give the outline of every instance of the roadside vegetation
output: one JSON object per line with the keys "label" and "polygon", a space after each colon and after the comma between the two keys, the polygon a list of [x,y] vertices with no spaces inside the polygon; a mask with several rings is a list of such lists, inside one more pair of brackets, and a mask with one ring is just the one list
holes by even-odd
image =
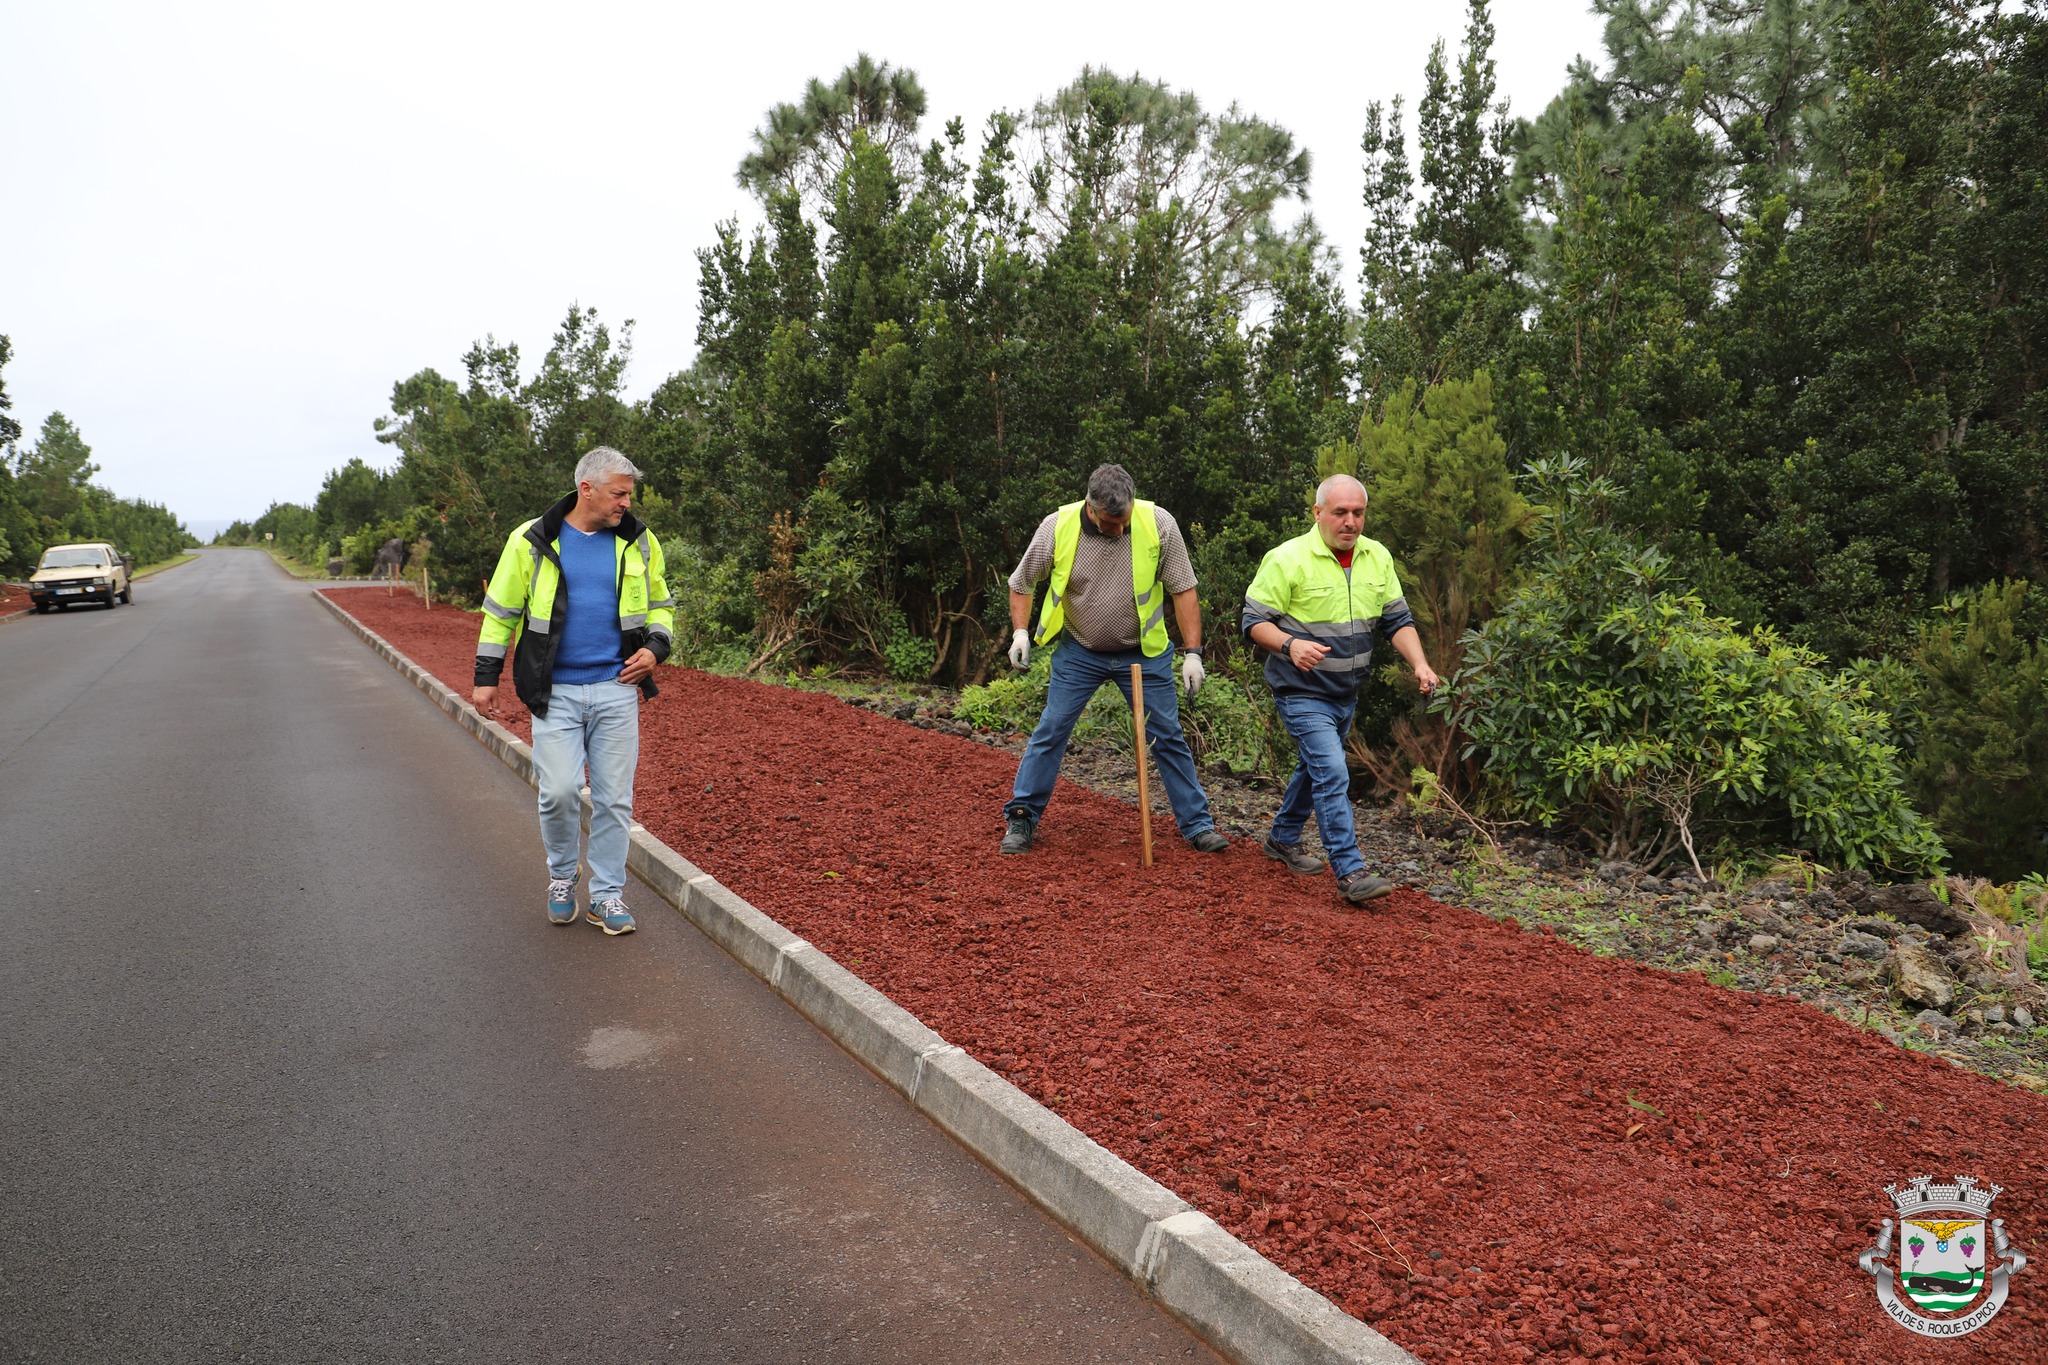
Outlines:
{"label": "roadside vegetation", "polygon": [[[2040,436],[2048,374],[2048,238],[2037,231],[2048,152],[2048,21],[2036,7],[1955,7],[1910,0],[1710,8],[1612,0],[1608,51],[1526,118],[1497,97],[1488,5],[1472,0],[1462,40],[1431,53],[1419,104],[1371,104],[1360,132],[1369,223],[1364,242],[1329,242],[1306,210],[1312,165],[1284,128],[1157,80],[1089,68],[1030,106],[928,130],[921,77],[866,57],[769,113],[739,174],[759,208],[700,253],[699,358],[634,402],[623,396],[633,329],[572,306],[538,365],[486,334],[452,377],[426,368],[398,381],[377,432],[393,459],[335,469],[311,506],[282,504],[226,535],[359,573],[393,536],[428,556],[437,588],[473,602],[509,527],[559,496],[582,449],[613,444],[647,472],[639,510],[666,541],[678,599],[678,660],[715,670],[836,687],[990,736],[1029,728],[1044,678],[1005,669],[1006,575],[1038,519],[1112,459],[1181,518],[1200,574],[1212,679],[1188,718],[1209,771],[1271,779],[1291,760],[1235,617],[1262,550],[1299,529],[1317,476],[1355,470],[1372,491],[1368,530],[1393,550],[1433,662],[1453,683],[1425,700],[1395,666],[1368,684],[1354,747],[1361,792],[1457,824],[1489,854],[1520,837],[1566,842],[1583,858],[1730,887],[1789,856],[1845,874],[2016,887],[2048,869],[2048,460]],[[1102,706],[1083,731],[1117,743],[1117,708]]]}
{"label": "roadside vegetation", "polygon": [[137,564],[161,565],[198,542],[168,510],[160,505],[120,498],[91,480],[99,471],[78,428],[59,411],[48,415],[34,443],[23,447],[21,424],[9,414],[12,404],[6,390],[4,370],[13,352],[10,338],[0,334],[0,580],[31,575],[47,545],[104,539],[134,558]]}

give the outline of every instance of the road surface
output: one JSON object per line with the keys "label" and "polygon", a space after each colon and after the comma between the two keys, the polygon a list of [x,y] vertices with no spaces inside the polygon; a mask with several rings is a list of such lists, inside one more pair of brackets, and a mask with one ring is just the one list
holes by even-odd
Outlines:
{"label": "road surface", "polygon": [[12,1361],[1172,1361],[1215,1358],[1112,1271],[939,1133],[636,882],[627,893],[644,927],[628,938],[548,922],[532,793],[256,551],[223,549],[137,585],[134,603],[0,623],[0,1081],[0,1359]]}

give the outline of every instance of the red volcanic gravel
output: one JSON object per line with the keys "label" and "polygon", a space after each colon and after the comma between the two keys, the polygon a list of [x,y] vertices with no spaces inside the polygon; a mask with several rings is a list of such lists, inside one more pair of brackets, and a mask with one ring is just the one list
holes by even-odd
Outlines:
{"label": "red volcanic gravel", "polygon": [[0,618],[33,609],[33,602],[25,588],[17,588],[4,584],[0,584]]}
{"label": "red volcanic gravel", "polygon": [[[1607,958],[1401,890],[1363,914],[1341,910],[1327,879],[1299,879],[1243,843],[1221,856],[1194,854],[1163,824],[1156,868],[1137,867],[1135,810],[1063,782],[1030,856],[996,856],[1014,759],[971,742],[902,725],[827,697],[664,668],[661,697],[645,709],[636,817],[679,851],[1319,1291],[1428,1361],[2011,1362],[2048,1360],[2046,1101],[1891,1045],[1800,1004]],[[1855,1259],[1891,1210],[1881,1186],[1916,1174],[1957,1172],[2005,1185],[1994,1212],[2033,1259],[1998,1319],[1968,1338],[1934,1344],[1887,1321]],[[422,665],[467,692],[476,619],[368,588],[328,594]]]}

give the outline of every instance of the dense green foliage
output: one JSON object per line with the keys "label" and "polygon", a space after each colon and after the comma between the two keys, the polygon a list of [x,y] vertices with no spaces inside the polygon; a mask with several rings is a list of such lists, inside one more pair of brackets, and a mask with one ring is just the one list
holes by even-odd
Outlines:
{"label": "dense green foliage", "polygon": [[1548,825],[1564,819],[1603,838],[1606,856],[1657,863],[1683,848],[1700,871],[1699,845],[1731,834],[1811,850],[1829,864],[1931,871],[1942,846],[1908,802],[1885,720],[1860,683],[1825,672],[1818,657],[1762,628],[1750,631],[1708,614],[1701,600],[1673,580],[1671,560],[1613,526],[1604,513],[1619,491],[1608,481],[1586,477],[1578,460],[1531,466],[1545,504],[1540,549],[1528,587],[1471,637],[1454,693],[1441,701],[1484,755],[1496,802]]}
{"label": "dense green foliage", "polygon": [[[2018,765],[2045,785],[2021,712],[1971,720],[1916,632],[1950,596],[2007,580],[2048,585],[2048,373],[2048,20],[2040,0],[1974,7],[1924,0],[1766,0],[1738,6],[1602,0],[1607,49],[1530,120],[1499,100],[1486,0],[1471,0],[1462,42],[1432,50],[1417,105],[1370,104],[1364,122],[1366,238],[1333,246],[1303,212],[1312,166],[1285,129],[1154,80],[1091,69],[1033,106],[924,134],[919,76],[866,57],[770,111],[738,176],[761,200],[756,223],[727,222],[701,255],[697,362],[634,403],[621,390],[631,336],[573,308],[536,374],[489,337],[470,351],[461,382],[426,369],[397,385],[380,435],[399,455],[394,471],[337,470],[315,508],[272,513],[324,553],[388,532],[430,538],[443,581],[474,595],[508,529],[566,490],[572,459],[599,440],[622,448],[648,473],[642,508],[679,566],[681,655],[729,668],[856,667],[904,680],[983,684],[1000,664],[1008,573],[1035,524],[1105,459],[1123,463],[1188,529],[1219,684],[1256,677],[1233,629],[1241,592],[1264,549],[1298,529],[1317,468],[1358,467],[1373,493],[1368,528],[1395,552],[1438,669],[1455,669],[1470,626],[1497,661],[1459,693],[1474,752],[1387,669],[1360,708],[1364,752],[1395,786],[1414,765],[1469,788],[1486,760],[1503,813],[1585,821],[1615,845],[1664,852],[1681,822],[1632,773],[1670,796],[1700,779],[1684,828],[1713,840],[1785,841],[1837,860],[1918,865],[1935,845],[1897,802],[1897,764],[1871,703],[1879,686],[1914,766],[1917,798],[1963,861],[2040,867],[2041,817],[1992,795]],[[1578,663],[1621,670],[1634,723],[1698,722],[1703,749],[1686,761],[1671,731],[1623,754],[1620,731],[1566,727],[1619,696],[1593,671],[1518,674],[1529,695],[1482,720],[1475,698],[1510,695],[1510,643],[1547,632],[1599,644]],[[1528,576],[1517,473],[1568,456],[1604,491],[1599,541]],[[1029,693],[1000,681],[969,703],[1010,713]],[[1353,248],[1362,269],[1354,308],[1337,277]],[[1561,603],[1565,580],[1604,594],[1598,603]],[[2011,650],[2041,648],[2023,621]]]}
{"label": "dense green foliage", "polygon": [[1913,794],[1963,863],[1999,881],[2009,881],[2048,867],[2048,785],[2041,778],[2048,770],[2048,651],[2040,621],[2040,591],[2018,581],[1990,585],[1952,606],[1922,630],[1916,647],[1906,657],[1912,673],[1909,705],[1917,742],[1910,769]]}
{"label": "dense green foliage", "polygon": [[[0,576],[25,576],[32,572],[46,546],[77,541],[105,540],[131,556],[138,566],[170,559],[196,542],[169,511],[160,505],[120,498],[92,481],[98,469],[77,427],[59,411],[48,415],[33,446],[19,448],[20,424],[8,415],[11,405],[0,374]],[[10,338],[0,335],[0,371],[11,356]]]}

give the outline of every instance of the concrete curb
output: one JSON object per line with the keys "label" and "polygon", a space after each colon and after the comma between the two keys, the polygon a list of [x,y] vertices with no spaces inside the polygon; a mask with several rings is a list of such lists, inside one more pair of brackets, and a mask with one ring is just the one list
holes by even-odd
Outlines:
{"label": "concrete curb", "polygon": [[[630,870],[830,1038],[1107,1260],[1206,1342],[1232,1360],[1263,1365],[1417,1365],[1416,1358],[1277,1267],[1167,1189],[1089,1138],[920,1022],[908,1012],[635,824],[629,856]],[[535,780],[529,747],[317,591],[321,603],[532,786]]]}

